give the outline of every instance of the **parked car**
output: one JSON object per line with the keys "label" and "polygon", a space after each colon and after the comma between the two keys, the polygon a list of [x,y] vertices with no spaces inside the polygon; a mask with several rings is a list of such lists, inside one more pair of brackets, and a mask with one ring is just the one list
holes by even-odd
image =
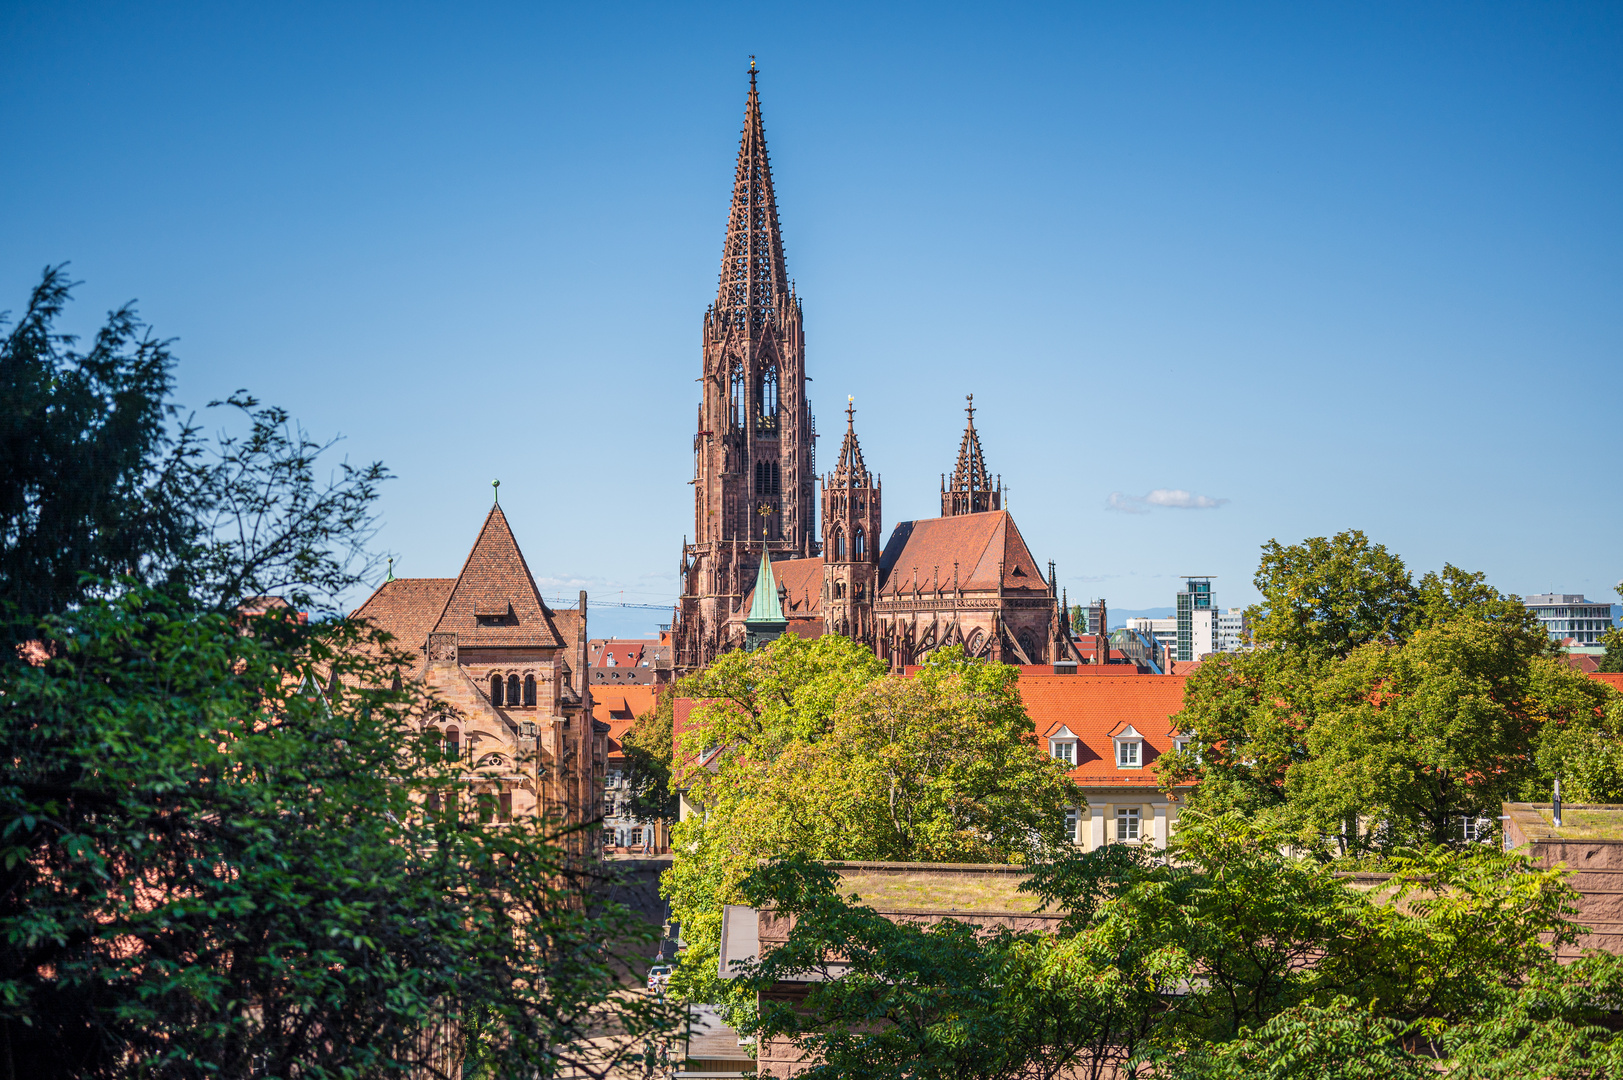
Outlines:
{"label": "parked car", "polygon": [[650,993],[663,993],[670,979],[672,970],[671,965],[659,964],[650,968],[647,980],[647,988]]}

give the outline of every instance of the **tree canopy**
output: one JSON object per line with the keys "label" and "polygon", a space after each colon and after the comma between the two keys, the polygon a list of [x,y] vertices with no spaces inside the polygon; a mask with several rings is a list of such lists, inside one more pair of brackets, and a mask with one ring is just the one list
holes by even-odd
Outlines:
{"label": "tree canopy", "polygon": [[663,885],[689,947],[673,987],[709,1001],[724,993],[714,976],[721,909],[760,859],[795,853],[818,859],[990,862],[1020,862],[1065,839],[1066,810],[1086,803],[1063,769],[1040,750],[1016,689],[1017,669],[965,660],[960,650],[939,650],[913,678],[892,678],[870,649],[830,634],[810,642],[788,635],[757,651],[728,653],[682,684],[682,692],[699,701],[677,743],[678,759],[687,763],[677,779],[701,813],[678,825],[672,839],[676,857]]}
{"label": "tree canopy", "polygon": [[1423,1077],[1443,1066],[1454,1076],[1610,1077],[1623,1063],[1623,1043],[1602,1021],[1623,1003],[1623,959],[1598,952],[1564,968],[1539,938],[1571,944],[1574,894],[1559,870],[1537,870],[1522,857],[1479,845],[1463,852],[1438,847],[1394,865],[1390,877],[1358,882],[1292,847],[1297,838],[1234,813],[1209,817],[1187,815],[1168,860],[1120,844],[1085,853],[1063,852],[1037,863],[1027,887],[1066,915],[1056,935],[975,928],[952,919],[928,926],[891,922],[840,891],[836,874],[803,860],[786,859],[757,869],[741,885],[749,902],[795,918],[786,943],[747,968],[749,984],[761,988],[817,972],[803,1003],[768,1003],[759,1017],[759,1036],[787,1040],[822,1063],[804,1075],[814,1078],[1132,1076],[1149,1074],[1199,1080],[1239,1077]]}
{"label": "tree canopy", "polygon": [[114,313],[90,354],[74,355],[52,326],[69,294],[59,270],[50,270],[0,357],[0,426],[7,469],[0,471],[0,590],[12,643],[0,657],[0,1025],[8,1077],[180,1077],[456,1075],[555,1075],[576,1061],[610,1015],[634,1035],[661,1023],[657,1001],[610,999],[619,984],[613,946],[650,936],[625,910],[593,901],[590,877],[553,821],[489,822],[466,800],[462,766],[411,735],[446,707],[394,672],[411,664],[383,639],[346,619],[302,619],[288,606],[249,616],[243,601],[279,584],[297,605],[360,585],[371,506],[382,468],[337,469],[329,482],[316,481],[320,450],[279,412],[242,397],[250,433],[206,440],[190,426],[166,427],[170,356],[124,310]]}
{"label": "tree canopy", "polygon": [[1494,834],[1501,801],[1547,797],[1556,775],[1576,777],[1587,797],[1621,793],[1615,692],[1562,663],[1537,619],[1523,603],[1451,564],[1414,582],[1399,557],[1354,531],[1289,546],[1265,544],[1256,582],[1266,598],[1256,616],[1255,651],[1210,656],[1190,678],[1176,723],[1190,741],[1156,763],[1163,785],[1198,780],[1190,805],[1215,812],[1234,808],[1268,815],[1307,839],[1334,836],[1338,854],[1383,854],[1420,844],[1461,844]]}

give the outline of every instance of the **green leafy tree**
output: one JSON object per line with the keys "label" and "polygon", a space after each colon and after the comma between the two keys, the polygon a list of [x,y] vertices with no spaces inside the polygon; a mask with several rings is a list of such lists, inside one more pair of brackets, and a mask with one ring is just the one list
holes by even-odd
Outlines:
{"label": "green leafy tree", "polygon": [[657,696],[655,710],[637,719],[622,741],[627,765],[628,809],[635,818],[646,821],[673,821],[677,818],[678,798],[671,784],[674,758],[674,694],[666,690]]}
{"label": "green leafy tree", "polygon": [[1348,530],[1330,538],[1311,538],[1296,545],[1281,545],[1276,539],[1266,543],[1254,582],[1264,602],[1247,610],[1247,619],[1256,644],[1290,650],[1314,657],[1339,657],[1368,642],[1397,642],[1410,619],[1418,595],[1402,559],[1379,544],[1372,544],[1360,530]]}
{"label": "green leafy tree", "polygon": [[[657,1002],[609,1003],[617,985],[612,943],[650,937],[625,911],[597,902],[556,827],[546,821],[491,823],[462,801],[461,769],[408,736],[445,708],[415,685],[399,686],[388,644],[346,620],[298,620],[289,609],[245,617],[239,602],[275,582],[304,599],[354,588],[367,558],[356,550],[381,469],[339,470],[331,484],[316,483],[315,447],[280,413],[239,398],[251,415],[251,435],[205,443],[190,428],[166,437],[168,357],[117,314],[88,358],[73,357],[50,327],[68,293],[59,275],[49,275],[0,365],[0,427],[36,431],[58,451],[106,455],[109,471],[91,492],[44,480],[41,461],[0,473],[0,505],[13,508],[0,575],[10,634],[30,642],[0,655],[0,1065],[10,1077],[180,1077],[453,1075],[464,1061],[502,1074],[553,1075],[586,1056],[585,1041],[612,1019],[636,1035],[659,1023]],[[74,423],[57,423],[56,396]]]}
{"label": "green leafy tree", "polygon": [[728,992],[714,979],[721,910],[760,859],[796,853],[819,859],[1015,862],[1064,840],[1066,808],[1084,805],[1084,798],[1059,765],[1040,751],[1016,689],[1017,669],[965,660],[959,650],[940,650],[914,678],[894,679],[867,648],[831,634],[810,642],[787,635],[761,651],[729,653],[683,684],[683,692],[701,701],[677,743],[677,759],[691,763],[679,780],[702,813],[678,825],[673,836],[675,859],[662,884],[689,948],[672,984],[679,993],[717,1001]]}
{"label": "green leafy tree", "polygon": [[[1598,670],[1604,673],[1616,673],[1623,672],[1623,627],[1613,627],[1604,635],[1605,651],[1599,663]],[[1619,596],[1623,599],[1623,581],[1615,588]]]}
{"label": "green leafy tree", "polygon": [[[761,1030],[824,1058],[826,1074],[876,1077],[948,1076],[1158,1075],[1214,1080],[1231,1077],[1419,1077],[1441,1066],[1453,1076],[1514,1076],[1509,1060],[1551,1069],[1550,1075],[1591,1076],[1574,1065],[1617,1060],[1619,1037],[1599,1024],[1623,991],[1623,961],[1600,953],[1563,968],[1545,942],[1572,944],[1579,929],[1570,920],[1576,896],[1560,870],[1535,870],[1524,857],[1481,845],[1464,852],[1439,847],[1399,862],[1384,882],[1357,882],[1292,847],[1293,836],[1234,813],[1212,818],[1195,812],[1179,832],[1169,861],[1117,846],[1086,853],[1065,852],[1035,865],[1027,887],[1066,915],[1054,936],[978,931],[950,920],[928,928],[894,925],[838,891],[832,877],[791,860],[758,869],[742,887],[750,903],[795,916],[786,942],[751,971],[756,986],[822,969],[828,975],[797,1008],[771,1006],[760,1016]],[[1546,1046],[1528,1049],[1517,1038],[1546,1034]]]}

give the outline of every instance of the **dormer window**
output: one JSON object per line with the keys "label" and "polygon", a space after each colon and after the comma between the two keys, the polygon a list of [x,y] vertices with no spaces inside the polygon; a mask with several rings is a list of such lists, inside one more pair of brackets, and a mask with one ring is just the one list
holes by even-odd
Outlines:
{"label": "dormer window", "polygon": [[1144,766],[1144,746],[1143,737],[1132,724],[1127,724],[1112,737],[1115,748],[1117,767],[1123,769],[1138,769]]}
{"label": "dormer window", "polygon": [[1049,752],[1052,758],[1061,762],[1068,768],[1076,766],[1079,755],[1079,738],[1068,727],[1061,725],[1048,735]]}

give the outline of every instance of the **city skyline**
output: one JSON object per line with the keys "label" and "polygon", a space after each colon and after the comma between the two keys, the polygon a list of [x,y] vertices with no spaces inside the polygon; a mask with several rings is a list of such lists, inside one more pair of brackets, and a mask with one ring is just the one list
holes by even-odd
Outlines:
{"label": "city skyline", "polygon": [[[869,466],[886,480],[886,525],[933,515],[972,392],[987,459],[1039,560],[1055,559],[1073,604],[1103,595],[1114,609],[1167,608],[1188,570],[1211,572],[1222,607],[1249,604],[1259,545],[1359,527],[1421,572],[1451,560],[1509,592],[1571,592],[1610,602],[1623,512],[1601,469],[1620,389],[1618,153],[1620,20],[1604,8],[1389,8],[1311,15],[1284,9],[1021,9],[1001,16],[951,8],[921,23],[899,7],[875,13],[852,38],[859,8],[823,20],[776,13],[747,28],[656,10],[493,9],[478,16],[305,8],[252,16],[173,6],[147,14],[20,5],[0,25],[11,70],[0,74],[0,134],[35,149],[35,167],[0,178],[0,309],[19,310],[42,265],[67,260],[83,285],[70,319],[82,331],[131,296],[160,337],[177,337],[179,400],[195,407],[244,385],[357,458],[391,465],[380,542],[406,576],[455,574],[501,479],[504,506],[547,594],[650,604],[675,598],[677,543],[691,527],[691,442],[699,323],[715,285],[750,54],[756,54],[789,270],[805,303],[807,363],[825,473],[852,395]],[[1600,401],[1591,443],[1557,441]],[[626,632],[670,618],[627,608]],[[569,530],[555,524],[565,499],[581,500]]]}

